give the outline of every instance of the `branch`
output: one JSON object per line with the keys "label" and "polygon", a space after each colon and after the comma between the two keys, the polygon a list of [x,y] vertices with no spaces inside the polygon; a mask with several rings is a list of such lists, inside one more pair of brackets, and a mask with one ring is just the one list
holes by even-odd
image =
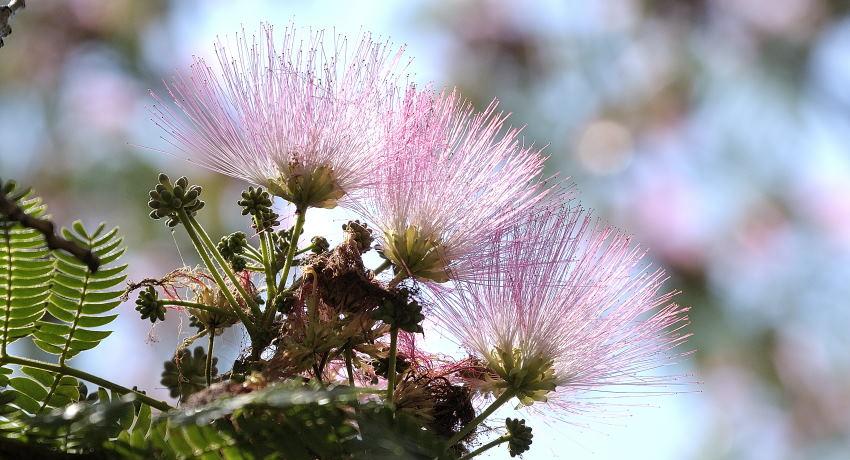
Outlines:
{"label": "branch", "polygon": [[6,6],[0,7],[0,49],[4,45],[3,38],[10,35],[12,31],[11,27],[9,24],[9,19],[19,10],[25,8],[25,0],[11,0]]}
{"label": "branch", "polygon": [[173,408],[166,403],[155,399],[137,390],[127,388],[103,378],[94,375],[75,368],[69,367],[63,364],[55,364],[32,359],[8,355],[0,357],[0,366],[7,363],[31,367],[57,373],[57,374],[73,376],[119,393],[124,394],[133,393],[138,399],[146,404],[163,412],[167,412]]}
{"label": "branch", "polygon": [[[100,260],[91,250],[82,248],[75,243],[55,234],[55,225],[50,220],[35,218],[27,214],[13,201],[7,197],[4,193],[0,193],[0,214],[6,217],[10,220],[20,223],[22,226],[33,229],[41,233],[44,237],[49,249],[58,249],[66,251],[87,265],[89,269],[92,273],[96,273],[100,265]],[[0,19],[2,19],[3,10],[0,8]]]}

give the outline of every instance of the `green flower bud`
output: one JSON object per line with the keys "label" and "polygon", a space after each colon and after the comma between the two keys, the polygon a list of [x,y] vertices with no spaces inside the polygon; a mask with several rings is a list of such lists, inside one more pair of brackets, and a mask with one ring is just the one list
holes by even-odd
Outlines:
{"label": "green flower bud", "polygon": [[236,256],[243,254],[244,250],[247,245],[247,235],[243,232],[234,232],[232,234],[222,237],[217,246],[219,251],[225,259],[229,260]]}
{"label": "green flower bud", "polygon": [[[200,345],[191,352],[187,349],[181,350],[174,359],[165,362],[161,378],[161,384],[169,389],[171,397],[179,397],[181,401],[185,401],[191,394],[206,388],[206,376],[205,372],[206,360],[206,353]],[[212,361],[213,366],[212,374],[216,375],[218,371],[216,366],[218,359],[213,356]]]}
{"label": "green flower bud", "polygon": [[529,406],[536,402],[546,402],[549,393],[555,390],[559,383],[553,367],[553,361],[542,356],[529,356],[518,349],[504,349],[497,347],[486,358],[487,367],[494,373],[495,377],[486,377],[484,384],[485,389],[494,393],[499,393],[508,389],[513,392],[523,405]]}
{"label": "green flower bud", "polygon": [[158,178],[159,183],[149,193],[150,199],[147,204],[152,210],[149,215],[154,219],[167,218],[166,225],[172,228],[180,223],[178,214],[181,209],[192,217],[204,206],[204,202],[199,200],[202,188],[196,185],[189,186],[188,179],[184,176],[177,180],[176,185],[172,185],[168,176],[161,173]]}
{"label": "green flower bud", "polygon": [[236,256],[230,262],[231,266],[235,272],[239,272],[245,270],[247,266],[247,261],[244,257]]}
{"label": "green flower bud", "polygon": [[532,428],[525,425],[525,420],[506,418],[506,427],[510,438],[508,442],[508,447],[510,456],[513,457],[520,455],[529,450],[532,443],[533,434],[532,433]]}
{"label": "green flower bud", "polygon": [[392,262],[395,267],[403,267],[415,278],[428,279],[438,283],[443,283],[450,279],[446,264],[448,259],[443,246],[439,240],[427,234],[424,230],[417,226],[409,226],[402,232],[385,232],[381,255]]}
{"label": "green flower bud", "polygon": [[244,232],[236,232],[222,238],[216,247],[227,262],[228,261],[235,271],[243,271],[247,265],[247,260],[241,256],[244,252],[248,244],[247,237]]}
{"label": "green flower bud", "polygon": [[141,291],[136,301],[136,305],[135,309],[141,314],[141,320],[148,319],[153,323],[157,321],[163,321],[165,317],[165,307],[163,303],[159,301],[157,292],[152,286],[148,286],[146,289]]}
{"label": "green flower bud", "polygon": [[272,210],[273,201],[269,193],[262,188],[249,187],[249,189],[242,192],[242,198],[236,203],[243,208],[242,215],[250,215],[256,219],[253,226],[258,232],[263,231],[270,230],[279,225],[279,215]]}

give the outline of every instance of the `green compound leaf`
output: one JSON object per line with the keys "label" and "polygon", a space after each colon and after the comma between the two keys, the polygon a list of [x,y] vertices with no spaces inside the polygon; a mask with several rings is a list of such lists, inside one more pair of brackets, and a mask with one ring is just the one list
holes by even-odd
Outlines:
{"label": "green compound leaf", "polygon": [[[105,233],[103,224],[90,234],[80,222],[74,222],[72,230],[62,229],[63,236],[92,251],[102,259],[102,269],[92,274],[84,263],[62,251],[49,249],[42,234],[35,230],[23,227],[15,221],[0,217],[0,345],[5,352],[9,344],[21,338],[30,337],[40,349],[56,356],[60,365],[80,352],[97,346],[111,332],[96,329],[114,320],[116,316],[104,314],[118,305],[121,291],[114,288],[125,280],[125,266],[112,263],[124,253],[117,228]],[[0,366],[0,431],[20,432],[24,416],[67,405],[79,400],[79,382],[75,378],[50,371],[20,366],[21,374],[12,376],[12,368]],[[33,217],[45,217],[46,208],[40,199],[29,194],[15,194],[6,187],[6,196],[12,198],[25,213]]]}
{"label": "green compound leaf", "polygon": [[94,348],[112,332],[93,329],[108,324],[118,315],[103,315],[119,305],[122,291],[114,288],[126,279],[126,265],[111,264],[124,253],[117,227],[105,233],[103,223],[94,232],[88,232],[80,221],[72,223],[72,229],[62,228],[62,236],[92,251],[101,259],[102,268],[95,273],[91,272],[85,264],[72,256],[56,251],[56,270],[47,308],[52,318],[37,322],[37,328],[33,333],[34,343],[45,352],[57,355],[61,364],[83,351]]}
{"label": "green compound leaf", "polygon": [[[0,342],[4,351],[10,343],[31,334],[35,330],[37,321],[41,319],[47,306],[47,300],[50,294],[54,271],[54,260],[46,245],[43,236],[35,230],[22,227],[16,222],[0,217],[0,322]],[[47,210],[40,198],[30,198],[28,192],[18,200],[18,204],[26,214],[35,217],[42,217]]]}
{"label": "green compound leaf", "polygon": [[[48,307],[50,294],[55,282],[56,259],[47,246],[43,236],[35,230],[23,227],[16,222],[0,217],[0,323],[0,345],[5,352],[10,343],[35,333]],[[64,406],[78,399],[77,382],[75,378],[23,366],[21,375],[11,376],[13,370],[7,367],[0,368],[0,422],[0,431],[7,430],[15,431],[21,427],[17,419],[27,413],[33,414],[51,408]],[[24,212],[33,217],[45,217],[46,207],[39,198],[27,194],[6,194],[14,199]]]}

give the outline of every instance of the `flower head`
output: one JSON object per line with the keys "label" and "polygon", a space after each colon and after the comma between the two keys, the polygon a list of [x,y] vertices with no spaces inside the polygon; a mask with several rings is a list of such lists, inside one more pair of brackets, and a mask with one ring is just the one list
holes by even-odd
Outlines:
{"label": "flower head", "polygon": [[[648,371],[669,363],[677,354],[672,350],[690,335],[682,332],[687,322],[686,309],[671,303],[672,293],[658,294],[666,277],[662,270],[653,270],[641,262],[644,251],[631,244],[629,236],[595,222],[591,215],[579,209],[560,208],[540,211],[520,225],[497,236],[497,250],[486,265],[489,283],[460,283],[454,291],[441,293],[434,297],[438,307],[434,313],[441,327],[467,347],[489,368],[479,381],[483,390],[497,394],[508,392],[528,406],[536,401],[546,401],[568,412],[581,412],[583,396],[611,385],[663,385],[673,378],[647,375]],[[521,238],[526,235],[537,235],[535,239]]]}
{"label": "flower head", "polygon": [[419,91],[412,87],[396,97],[395,106],[388,115],[382,162],[377,183],[370,196],[358,210],[383,232],[381,246],[384,255],[409,276],[436,283],[473,277],[477,268],[476,259],[489,249],[485,244],[495,232],[513,224],[518,217],[544,198],[548,190],[539,180],[545,158],[534,148],[520,146],[520,129],[506,127],[506,115],[497,111],[495,101],[482,112],[477,112],[455,92],[438,94],[429,90]]}
{"label": "flower head", "polygon": [[386,89],[393,83],[402,51],[365,35],[353,47],[345,36],[333,36],[328,44],[323,32],[299,31],[292,27],[285,28],[280,45],[271,26],[264,25],[260,38],[238,33],[234,43],[215,42],[217,65],[214,69],[204,59],[196,57],[188,75],[177,75],[166,85],[172,104],[153,94],[159,103],[152,108],[155,121],[166,133],[166,138],[192,161],[209,169],[267,187],[275,194],[303,209],[310,207],[333,208],[342,199],[357,196],[370,181],[376,162],[373,157],[378,148],[381,106],[386,99]]}

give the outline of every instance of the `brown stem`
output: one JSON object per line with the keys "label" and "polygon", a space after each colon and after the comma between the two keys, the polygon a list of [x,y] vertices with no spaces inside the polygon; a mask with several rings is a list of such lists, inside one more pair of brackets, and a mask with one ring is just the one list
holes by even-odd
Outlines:
{"label": "brown stem", "polygon": [[[49,249],[57,249],[66,251],[87,265],[91,273],[96,273],[100,265],[100,260],[91,250],[83,248],[75,243],[55,234],[55,224],[49,220],[32,217],[24,212],[22,208],[4,194],[0,193],[0,213],[10,220],[18,222],[22,226],[33,229],[41,233],[44,237]],[[0,27],[2,27],[3,13],[0,8]]]}
{"label": "brown stem", "polygon": [[4,44],[2,38],[10,35],[12,31],[11,27],[9,24],[9,19],[19,10],[25,8],[25,0],[11,0],[6,6],[0,7],[0,49]]}

